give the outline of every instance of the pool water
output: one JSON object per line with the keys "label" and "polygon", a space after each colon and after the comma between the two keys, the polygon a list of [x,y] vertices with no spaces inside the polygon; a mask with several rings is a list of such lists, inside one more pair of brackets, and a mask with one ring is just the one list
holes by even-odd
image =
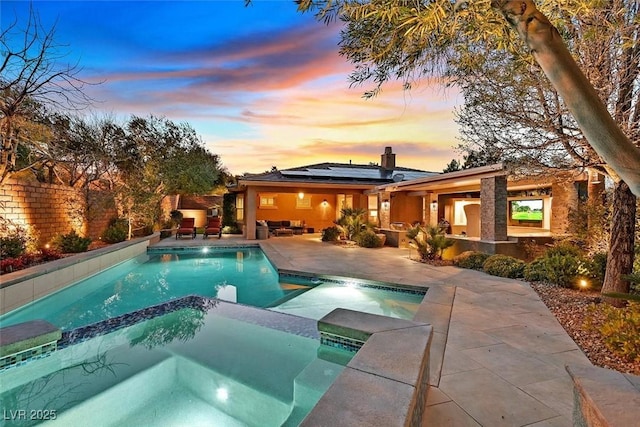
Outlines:
{"label": "pool water", "polygon": [[[284,315],[216,301],[216,306],[206,311],[190,308],[176,311],[61,349],[42,359],[0,372],[1,393],[0,404],[6,414],[19,410],[55,414],[55,420],[47,421],[42,425],[65,426],[85,425],[100,426],[294,426],[299,424],[344,368],[339,364],[319,357],[319,339],[308,336],[317,333],[314,321]],[[39,421],[26,419],[9,420],[5,417],[5,425],[34,425]],[[298,328],[300,334],[283,331]]]}
{"label": "pool water", "polygon": [[264,308],[318,320],[332,310],[339,307],[400,318],[412,319],[423,298],[423,293],[414,294],[381,288],[370,288],[325,281],[301,276],[285,276],[281,279],[260,248],[243,248],[209,251],[175,252],[155,254],[145,254],[125,262],[0,317],[0,325],[4,327],[34,319],[44,319],[64,330],[74,329],[189,295],[195,295]]}

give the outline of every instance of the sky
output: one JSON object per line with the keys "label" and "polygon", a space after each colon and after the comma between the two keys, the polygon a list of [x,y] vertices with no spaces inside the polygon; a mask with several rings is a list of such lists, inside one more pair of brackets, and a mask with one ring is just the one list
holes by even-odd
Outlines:
{"label": "sky", "polygon": [[[453,90],[446,91],[430,81],[422,81],[410,91],[404,91],[397,81],[383,87],[383,92],[373,99],[363,99],[362,94],[373,86],[349,87],[348,77],[354,66],[338,54],[340,22],[329,25],[316,21],[313,15],[298,13],[292,0],[256,0],[247,8],[243,0],[225,1],[66,1],[34,0],[32,4],[45,28],[55,27],[55,39],[68,62],[82,67],[78,78],[95,83],[84,90],[95,102],[86,114],[109,115],[125,120],[132,115],[165,117],[176,122],[187,122],[196,130],[209,150],[219,156],[223,165],[234,175],[265,172],[275,166],[280,169],[325,162],[366,164],[379,161],[386,146],[392,146],[398,166],[439,172],[453,159],[462,157],[455,149],[458,143],[458,126],[454,121],[453,108],[461,102],[461,96]],[[3,0],[0,4],[0,23],[3,29],[16,20],[22,28],[31,2]]]}

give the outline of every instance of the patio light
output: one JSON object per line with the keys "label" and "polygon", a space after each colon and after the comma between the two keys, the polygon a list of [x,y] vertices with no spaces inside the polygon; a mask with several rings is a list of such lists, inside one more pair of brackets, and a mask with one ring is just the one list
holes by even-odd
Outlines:
{"label": "patio light", "polygon": [[588,281],[585,279],[580,279],[579,281],[579,285],[581,289],[586,289],[589,285]]}
{"label": "patio light", "polygon": [[305,194],[303,193],[305,192],[300,192],[298,193],[298,197],[300,200],[304,199]]}
{"label": "patio light", "polygon": [[438,207],[438,203],[437,200],[433,200],[431,203],[431,209],[432,211],[436,211]]}
{"label": "patio light", "polygon": [[389,200],[384,200],[382,203],[382,208],[386,210],[389,209],[390,204]]}
{"label": "patio light", "polygon": [[323,199],[322,204],[323,207],[325,207],[329,204],[328,203],[327,199]]}

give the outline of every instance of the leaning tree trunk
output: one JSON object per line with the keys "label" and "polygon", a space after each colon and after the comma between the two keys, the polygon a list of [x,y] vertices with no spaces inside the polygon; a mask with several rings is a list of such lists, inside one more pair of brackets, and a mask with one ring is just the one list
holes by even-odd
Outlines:
{"label": "leaning tree trunk", "polygon": [[[633,268],[634,254],[634,241],[636,214],[636,198],[624,182],[618,182],[615,187],[613,201],[613,210],[611,226],[611,232],[605,277],[602,289],[602,294],[613,293],[629,293],[630,285],[628,280],[623,279],[623,275],[630,274]],[[623,304],[622,299],[606,298],[607,302],[619,306]]]}
{"label": "leaning tree trunk", "polygon": [[558,31],[536,7],[532,0],[492,0],[491,5],[500,12],[528,46],[533,56],[561,97],[578,124],[589,144],[616,174],[626,182],[634,194],[640,196],[640,149],[631,142],[613,119],[591,84],[582,72],[566,47]]}

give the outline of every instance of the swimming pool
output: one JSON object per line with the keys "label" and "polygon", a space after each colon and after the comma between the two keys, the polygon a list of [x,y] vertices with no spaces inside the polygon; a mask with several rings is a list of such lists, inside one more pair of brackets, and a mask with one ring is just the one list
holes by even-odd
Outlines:
{"label": "swimming pool", "polygon": [[314,321],[214,300],[214,306],[204,310],[187,308],[161,315],[53,352],[50,356],[0,372],[2,387],[0,402],[5,414],[5,425],[34,425],[46,418],[44,425],[140,426],[145,425],[180,426],[291,426],[298,425],[344,368],[338,363],[318,357],[320,346]]}
{"label": "swimming pool", "polygon": [[64,330],[74,329],[188,295],[196,295],[264,308],[318,320],[335,308],[339,307],[400,318],[411,319],[417,310],[424,296],[424,291],[398,291],[382,286],[369,286],[344,278],[327,278],[290,274],[280,276],[259,248],[236,248],[232,249],[167,251],[145,254],[118,265],[0,317],[0,323],[3,327],[35,319],[44,319]]}

